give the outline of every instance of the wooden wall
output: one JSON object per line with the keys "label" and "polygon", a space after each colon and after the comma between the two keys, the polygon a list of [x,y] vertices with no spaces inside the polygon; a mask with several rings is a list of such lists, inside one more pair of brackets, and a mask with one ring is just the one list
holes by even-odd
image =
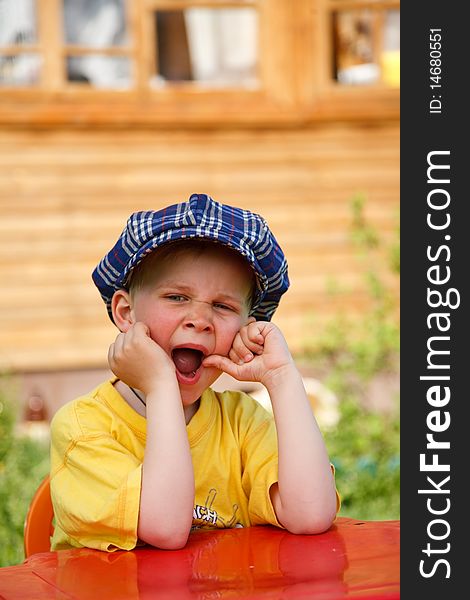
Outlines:
{"label": "wooden wall", "polygon": [[[342,308],[351,314],[364,314],[368,307],[364,281],[365,264],[356,254],[350,238],[352,197],[361,193],[366,200],[365,215],[387,244],[396,238],[399,202],[399,123],[395,120],[370,123],[325,123],[301,129],[187,130],[154,130],[4,129],[0,135],[0,369],[18,371],[105,368],[107,349],[116,333],[90,275],[101,256],[113,245],[131,211],[156,208],[187,199],[192,192],[208,193],[217,200],[248,208],[264,215],[289,258],[291,285],[275,317],[294,349],[299,349],[306,339],[316,335],[323,324]],[[398,285],[382,261],[378,262],[387,285],[398,295]],[[329,288],[335,287],[341,292],[332,297]]]}

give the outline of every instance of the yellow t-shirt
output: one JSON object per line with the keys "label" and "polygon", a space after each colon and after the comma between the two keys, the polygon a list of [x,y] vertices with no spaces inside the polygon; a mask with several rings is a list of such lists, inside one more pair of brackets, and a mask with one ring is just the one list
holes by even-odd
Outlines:
{"label": "yellow t-shirt", "polygon": [[[132,409],[112,385],[115,380],[109,380],[86,395],[66,404],[55,415],[51,424],[51,492],[55,516],[55,528],[52,540],[52,550],[73,546],[94,548],[109,551],[134,548],[138,542],[137,534],[142,470],[146,437],[146,420]],[[231,391],[218,393],[208,388],[202,395],[199,407],[187,427],[194,469],[196,487],[193,526],[217,528],[271,524],[279,526],[269,495],[269,489],[278,479],[277,435],[272,415],[247,394]],[[169,519],[177,518],[169,508]]]}

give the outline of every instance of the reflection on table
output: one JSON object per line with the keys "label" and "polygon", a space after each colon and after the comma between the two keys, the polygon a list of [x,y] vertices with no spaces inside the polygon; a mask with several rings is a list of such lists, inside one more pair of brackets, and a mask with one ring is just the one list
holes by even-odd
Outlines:
{"label": "reflection on table", "polygon": [[270,526],[254,527],[245,529],[203,530],[193,532],[185,548],[175,551],[160,550],[146,546],[130,552],[105,553],[88,549],[77,549],[33,555],[21,565],[0,569],[0,596],[7,600],[19,598],[62,598],[127,600],[158,598],[192,599],[233,598],[317,598],[323,600],[345,598],[389,599],[399,598],[399,521],[360,521],[339,517],[334,526],[326,533],[312,536],[294,535]]}

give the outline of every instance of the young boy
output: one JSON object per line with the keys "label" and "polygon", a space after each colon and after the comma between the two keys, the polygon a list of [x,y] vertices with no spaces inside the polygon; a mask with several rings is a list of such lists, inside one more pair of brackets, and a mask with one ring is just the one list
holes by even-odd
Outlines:
{"label": "young boy", "polygon": [[[116,245],[97,266],[92,276],[120,333],[108,351],[109,365],[116,377],[58,410],[51,424],[51,491],[56,521],[52,549],[84,546],[103,550],[130,549],[143,542],[166,550],[184,547],[192,527],[230,527],[272,524],[296,533],[320,533],[331,526],[338,508],[333,474],[324,444],[298,372],[281,331],[269,321],[289,283],[285,257],[263,218],[248,211],[223,205],[202,194],[194,194],[188,201],[159,211],[133,213]],[[242,392],[215,393],[210,387],[223,371],[239,380],[260,382],[268,389],[275,419],[260,404]]]}

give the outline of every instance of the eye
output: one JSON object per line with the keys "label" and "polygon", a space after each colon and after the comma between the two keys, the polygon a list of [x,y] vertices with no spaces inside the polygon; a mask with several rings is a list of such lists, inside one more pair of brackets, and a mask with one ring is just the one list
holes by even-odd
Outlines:
{"label": "eye", "polygon": [[224,311],[235,311],[235,308],[226,304],[222,303],[214,303],[214,307],[218,309],[220,309]]}
{"label": "eye", "polygon": [[183,302],[187,300],[188,299],[184,296],[180,294],[169,294],[165,297],[171,301],[176,302]]}

